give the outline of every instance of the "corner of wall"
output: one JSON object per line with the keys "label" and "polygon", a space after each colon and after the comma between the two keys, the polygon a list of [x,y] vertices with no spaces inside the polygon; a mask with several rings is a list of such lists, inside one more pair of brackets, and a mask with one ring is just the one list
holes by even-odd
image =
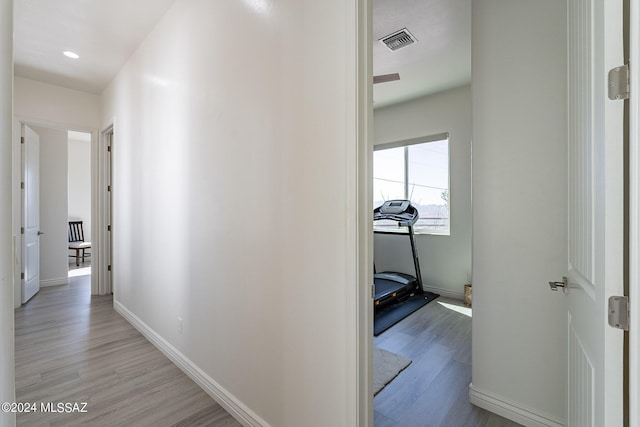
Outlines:
{"label": "corner of wall", "polygon": [[159,350],[197,384],[230,414],[237,420],[245,426],[270,427],[270,425],[209,376],[185,355],[152,329],[138,317],[126,308],[123,304],[118,301],[114,300],[114,310],[120,314]]}
{"label": "corner of wall", "polygon": [[528,427],[561,427],[566,426],[566,421],[527,407],[511,400],[479,389],[470,384],[469,389],[469,399],[472,404]]}

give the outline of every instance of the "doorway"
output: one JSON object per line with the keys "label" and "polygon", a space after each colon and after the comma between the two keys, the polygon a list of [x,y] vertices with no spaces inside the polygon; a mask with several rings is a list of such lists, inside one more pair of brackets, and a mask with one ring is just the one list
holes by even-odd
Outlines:
{"label": "doorway", "polygon": [[[77,130],[35,121],[20,120],[21,136],[18,140],[21,147],[15,151],[21,167],[20,193],[21,229],[29,229],[28,218],[38,217],[37,231],[38,245],[37,251],[28,252],[29,245],[24,232],[23,239],[16,240],[17,253],[21,254],[19,262],[21,280],[16,283],[16,293],[21,297],[15,307],[25,303],[42,288],[69,284],[73,277],[85,276],[90,281],[92,249],[84,249],[84,259],[69,256],[75,253],[69,250],[69,220],[82,221],[82,238],[90,247],[92,222],[92,187],[94,169],[91,155],[94,135],[86,130]],[[31,284],[32,291],[27,292],[27,269],[30,277],[37,276],[37,284]],[[33,142],[29,140],[37,140],[37,157],[33,156]],[[27,218],[26,212],[31,212]]]}
{"label": "doorway", "polygon": [[[471,64],[471,1],[414,3],[378,0],[373,2],[372,55],[374,80],[373,149],[378,155],[384,148],[399,151],[397,159],[380,159],[380,165],[373,161],[373,201],[394,193],[382,186],[393,186],[397,188],[392,198],[408,198],[423,207],[419,217],[428,222],[415,239],[425,291],[440,294],[439,298],[415,312],[373,340],[373,345],[411,360],[411,364],[373,398],[375,426],[410,424],[427,419],[435,425],[461,425],[459,415],[480,418],[490,416],[474,408],[468,402],[468,385],[471,380],[471,308],[463,305],[465,285],[471,283],[472,220],[471,197],[471,139],[472,135]],[[378,272],[387,270],[408,273],[414,272],[407,237],[378,232],[373,239],[374,259]],[[393,48],[384,42],[403,28],[413,37],[412,41],[402,38],[400,47]],[[442,389],[457,397],[439,404],[425,415],[425,408],[442,394]],[[411,147],[417,150],[422,142],[430,157],[411,159]],[[398,73],[399,80],[376,83],[376,77]],[[442,178],[434,181],[428,174],[437,167]],[[435,150],[437,141],[446,139],[446,150]],[[394,164],[389,167],[378,167],[386,160]],[[374,350],[374,383],[377,370]],[[452,325],[439,331],[438,325]],[[442,226],[443,216],[448,221]]]}
{"label": "doorway", "polygon": [[91,134],[86,132],[68,131],[68,203],[69,245],[78,249],[70,249],[68,264],[69,277],[91,276],[92,234],[91,197]]}

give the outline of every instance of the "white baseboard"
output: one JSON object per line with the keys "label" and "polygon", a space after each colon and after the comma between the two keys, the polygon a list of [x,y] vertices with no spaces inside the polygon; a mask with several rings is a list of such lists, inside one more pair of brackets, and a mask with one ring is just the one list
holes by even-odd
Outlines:
{"label": "white baseboard", "polygon": [[469,397],[472,404],[528,427],[562,427],[566,426],[566,422],[553,416],[524,406],[518,403],[485,391],[481,391],[470,384],[469,389]]}
{"label": "white baseboard", "polygon": [[464,291],[453,291],[449,289],[441,288],[430,286],[423,285],[423,290],[431,292],[436,293],[444,297],[460,300],[464,300]]}
{"label": "white baseboard", "polygon": [[69,283],[69,279],[68,277],[64,277],[62,278],[51,279],[41,280],[40,283],[40,287],[47,287],[63,285],[68,285]]}
{"label": "white baseboard", "polygon": [[269,424],[261,418],[209,376],[176,348],[159,335],[123,305],[117,301],[114,301],[114,309],[128,321],[144,336],[177,366],[238,421],[244,426],[249,427],[269,427]]}

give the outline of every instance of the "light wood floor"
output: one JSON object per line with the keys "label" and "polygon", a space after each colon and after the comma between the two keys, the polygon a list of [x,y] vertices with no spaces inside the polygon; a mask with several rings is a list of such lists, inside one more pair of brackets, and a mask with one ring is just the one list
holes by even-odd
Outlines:
{"label": "light wood floor", "polygon": [[[42,289],[31,301],[15,311],[16,349],[16,393],[18,402],[87,402],[87,413],[58,414],[41,412],[17,415],[17,424],[23,426],[68,426],[79,425],[102,426],[240,426],[237,422],[120,316],[112,309],[112,296],[96,297],[90,295],[90,276],[72,277],[70,285]],[[375,427],[426,427],[435,426],[458,427],[513,427],[517,424],[471,405],[468,401],[468,388],[471,378],[471,318],[448,308],[462,305],[457,301],[440,298],[374,339],[374,345],[411,358],[413,363],[374,398]]]}
{"label": "light wood floor", "polygon": [[402,372],[374,398],[374,427],[514,427],[518,424],[472,405],[468,400],[468,387],[471,381],[471,317],[458,311],[469,311],[457,300],[438,298],[374,339],[374,345],[404,356],[412,360],[412,364]]}
{"label": "light wood floor", "polygon": [[90,276],[72,277],[70,285],[44,288],[28,303],[15,311],[16,389],[17,402],[35,402],[39,408],[41,402],[87,402],[86,413],[37,413],[17,414],[17,424],[21,426],[174,426],[240,426],[237,422],[114,310],[111,296],[91,297],[90,292]]}

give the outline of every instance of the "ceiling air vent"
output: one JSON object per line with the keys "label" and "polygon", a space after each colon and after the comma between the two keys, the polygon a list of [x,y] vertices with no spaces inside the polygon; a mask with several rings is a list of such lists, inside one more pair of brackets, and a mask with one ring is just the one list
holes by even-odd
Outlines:
{"label": "ceiling air vent", "polygon": [[418,40],[405,28],[402,29],[380,39],[379,40],[387,46],[390,50],[394,51],[407,46],[416,42]]}

